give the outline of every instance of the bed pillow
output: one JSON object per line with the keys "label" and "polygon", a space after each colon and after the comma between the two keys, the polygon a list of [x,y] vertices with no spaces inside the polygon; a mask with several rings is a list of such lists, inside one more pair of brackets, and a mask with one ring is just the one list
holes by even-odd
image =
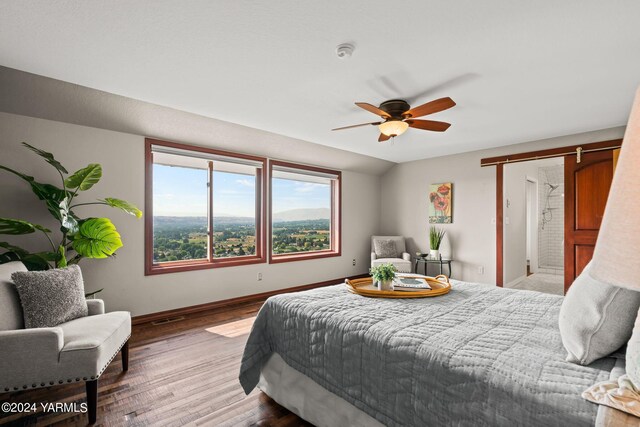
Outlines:
{"label": "bed pillow", "polygon": [[23,311],[25,328],[53,327],[77,318],[87,316],[88,312],[84,291],[84,285],[80,269],[76,264],[66,268],[41,271],[15,272],[11,276],[19,296]]}
{"label": "bed pillow", "polygon": [[559,321],[559,326],[563,344],[568,353],[567,361],[582,365],[587,365],[600,358],[607,356],[617,350],[627,342],[631,336],[636,315],[640,306],[640,292],[633,291],[609,285],[594,279],[589,275],[590,263],[573,283],[563,301],[560,312]]}
{"label": "bed pillow", "polygon": [[386,240],[374,240],[374,250],[377,258],[398,258],[398,253],[395,242],[394,240]]}

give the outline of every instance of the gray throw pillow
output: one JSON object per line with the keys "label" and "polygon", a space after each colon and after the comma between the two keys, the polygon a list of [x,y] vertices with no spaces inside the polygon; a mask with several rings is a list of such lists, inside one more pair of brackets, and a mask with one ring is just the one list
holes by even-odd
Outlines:
{"label": "gray throw pillow", "polygon": [[11,275],[19,296],[23,311],[25,328],[52,327],[89,314],[84,294],[84,286],[80,268],[76,264],[66,268],[43,271],[16,272]]}
{"label": "gray throw pillow", "polygon": [[374,250],[377,258],[398,258],[398,253],[395,242],[394,240],[374,240]]}
{"label": "gray throw pillow", "polygon": [[587,265],[582,273],[576,278],[565,297],[560,311],[559,326],[563,345],[568,353],[567,361],[582,365],[587,365],[598,359],[609,355],[625,344],[631,336],[640,304],[640,292],[634,291],[613,286],[597,281],[589,275],[590,265]]}

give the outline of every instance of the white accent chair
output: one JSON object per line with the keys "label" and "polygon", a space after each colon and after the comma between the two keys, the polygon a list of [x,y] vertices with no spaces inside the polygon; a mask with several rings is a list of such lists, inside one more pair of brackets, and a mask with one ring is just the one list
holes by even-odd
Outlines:
{"label": "white accent chair", "polygon": [[103,301],[97,299],[87,300],[88,316],[72,320],[54,327],[25,329],[21,303],[11,277],[12,272],[27,270],[21,262],[12,262],[0,265],[0,393],[10,392],[82,381],[86,383],[88,419],[92,425],[96,421],[98,390],[98,378],[121,350],[123,371],[128,371],[128,340],[131,334],[131,313],[122,311],[105,313]]}
{"label": "white accent chair", "polygon": [[[372,236],[371,243],[371,267],[389,263],[395,266],[400,273],[412,273],[412,267],[410,254],[406,252],[405,239],[401,236]],[[375,251],[375,240],[392,240],[395,242],[397,253],[402,257],[396,258],[378,258]]]}

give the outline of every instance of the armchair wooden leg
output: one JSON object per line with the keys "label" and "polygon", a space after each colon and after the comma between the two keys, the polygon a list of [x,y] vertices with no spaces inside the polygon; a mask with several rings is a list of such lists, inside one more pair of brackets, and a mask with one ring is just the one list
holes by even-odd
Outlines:
{"label": "armchair wooden leg", "polygon": [[87,409],[89,424],[95,424],[97,417],[97,411],[98,389],[98,380],[91,380],[86,382],[87,405]]}
{"label": "armchair wooden leg", "polygon": [[124,372],[128,371],[129,353],[129,341],[127,340],[125,344],[123,346],[121,350],[122,364],[123,370]]}

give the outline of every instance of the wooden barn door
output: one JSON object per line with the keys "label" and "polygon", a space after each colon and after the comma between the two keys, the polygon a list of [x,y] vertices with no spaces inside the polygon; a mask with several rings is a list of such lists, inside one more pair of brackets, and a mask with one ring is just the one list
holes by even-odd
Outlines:
{"label": "wooden barn door", "polygon": [[613,150],[591,152],[582,154],[579,164],[577,155],[565,156],[565,240],[564,244],[565,252],[565,293],[593,256],[593,252],[603,216],[614,172],[614,160]]}

